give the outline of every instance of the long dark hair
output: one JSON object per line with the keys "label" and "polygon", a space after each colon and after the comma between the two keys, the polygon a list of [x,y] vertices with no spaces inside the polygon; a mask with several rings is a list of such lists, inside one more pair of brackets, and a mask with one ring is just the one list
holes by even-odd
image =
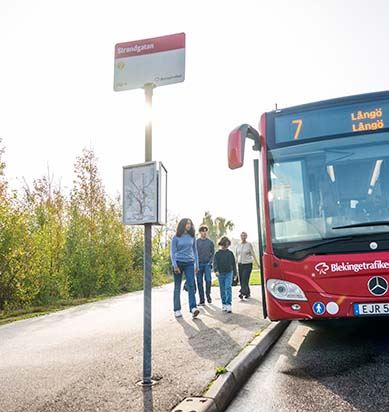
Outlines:
{"label": "long dark hair", "polygon": [[191,227],[189,231],[187,232],[190,236],[194,237],[195,236],[195,232],[193,223],[191,219],[187,218],[182,218],[184,219],[181,219],[177,227],[176,234],[177,237],[181,237],[185,232],[185,227],[189,220],[190,224],[191,222]]}

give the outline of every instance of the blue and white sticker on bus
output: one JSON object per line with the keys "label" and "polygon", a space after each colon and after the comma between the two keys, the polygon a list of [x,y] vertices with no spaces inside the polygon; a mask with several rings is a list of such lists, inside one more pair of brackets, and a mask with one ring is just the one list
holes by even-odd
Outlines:
{"label": "blue and white sticker on bus", "polygon": [[315,315],[323,315],[325,312],[326,311],[324,303],[320,302],[315,302],[312,307],[313,311]]}

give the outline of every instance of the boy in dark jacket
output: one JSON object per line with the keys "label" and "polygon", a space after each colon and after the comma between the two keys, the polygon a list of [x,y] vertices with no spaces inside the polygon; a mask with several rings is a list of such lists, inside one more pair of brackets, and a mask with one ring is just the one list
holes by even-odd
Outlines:
{"label": "boy in dark jacket", "polygon": [[214,270],[219,282],[220,292],[222,303],[222,310],[228,313],[232,313],[232,284],[233,276],[236,275],[236,264],[234,254],[228,249],[231,244],[230,240],[226,237],[222,237],[219,242],[220,249],[216,253],[214,257]]}

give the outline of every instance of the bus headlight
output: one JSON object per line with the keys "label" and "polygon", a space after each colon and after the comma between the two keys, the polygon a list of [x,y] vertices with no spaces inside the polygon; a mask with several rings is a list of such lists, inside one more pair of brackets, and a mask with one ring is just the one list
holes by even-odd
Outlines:
{"label": "bus headlight", "polygon": [[300,287],[294,283],[278,279],[269,279],[267,282],[267,288],[270,293],[276,298],[282,300],[289,300],[308,301],[304,293]]}

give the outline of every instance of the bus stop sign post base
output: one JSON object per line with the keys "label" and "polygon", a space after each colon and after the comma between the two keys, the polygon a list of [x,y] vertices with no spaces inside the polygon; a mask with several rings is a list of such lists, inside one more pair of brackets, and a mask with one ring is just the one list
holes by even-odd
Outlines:
{"label": "bus stop sign post base", "polygon": [[137,385],[144,388],[151,388],[153,386],[158,384],[160,382],[152,379],[151,378],[149,383],[146,383],[142,380],[137,382],[136,385]]}

